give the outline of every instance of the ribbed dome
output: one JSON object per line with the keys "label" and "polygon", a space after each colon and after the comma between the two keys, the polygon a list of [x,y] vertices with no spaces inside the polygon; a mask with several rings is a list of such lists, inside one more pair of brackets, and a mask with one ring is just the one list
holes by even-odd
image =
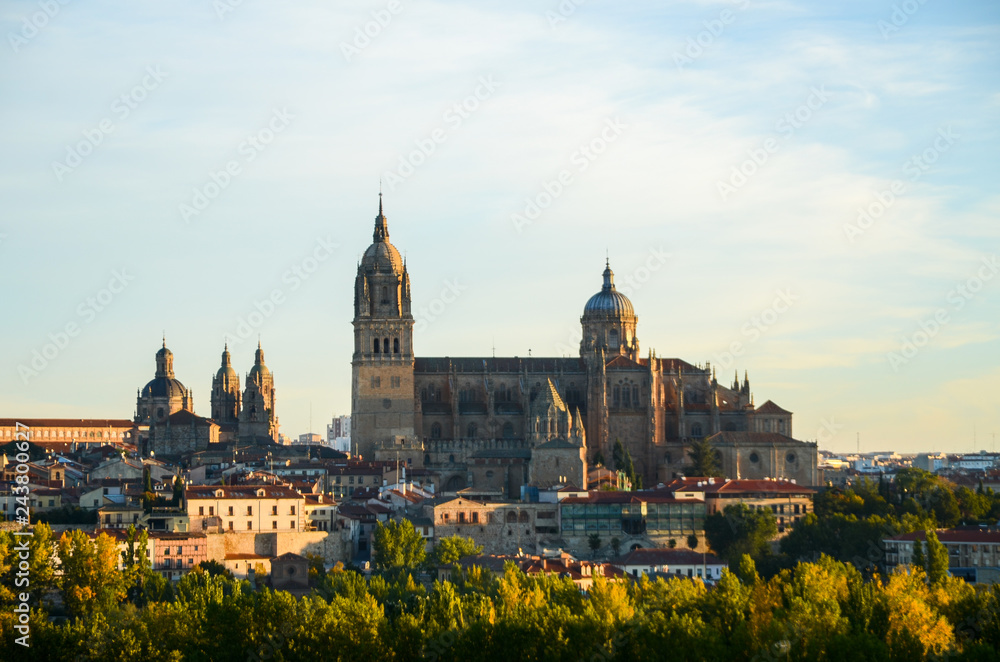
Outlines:
{"label": "ribbed dome", "polygon": [[161,377],[157,377],[146,384],[141,393],[141,397],[166,397],[170,398],[177,397],[182,397],[186,394],[187,390],[181,382],[175,378]]}
{"label": "ribbed dome", "polygon": [[400,253],[392,244],[386,241],[378,241],[369,246],[363,256],[361,263],[361,269],[366,272],[376,271],[388,273],[402,273],[402,259]]}
{"label": "ribbed dome", "polygon": [[379,213],[375,220],[375,228],[373,234],[373,244],[368,247],[363,256],[360,265],[360,271],[369,273],[375,271],[386,273],[403,273],[403,262],[399,252],[389,241],[389,233],[387,227],[387,220],[383,213],[381,196],[380,192],[379,205]]}
{"label": "ribbed dome", "polygon": [[237,383],[238,377],[237,372],[232,368],[230,355],[227,346],[222,355],[222,363],[217,373],[216,378],[223,384],[232,384]]}
{"label": "ribbed dome", "polygon": [[604,283],[601,291],[591,297],[585,305],[584,318],[597,317],[635,317],[633,305],[627,296],[619,292],[615,289],[612,271],[608,265],[603,273]]}
{"label": "ribbed dome", "polygon": [[248,375],[248,380],[259,384],[263,383],[264,378],[270,377],[270,371],[264,363],[264,358],[263,351],[259,342],[255,355],[255,363]]}

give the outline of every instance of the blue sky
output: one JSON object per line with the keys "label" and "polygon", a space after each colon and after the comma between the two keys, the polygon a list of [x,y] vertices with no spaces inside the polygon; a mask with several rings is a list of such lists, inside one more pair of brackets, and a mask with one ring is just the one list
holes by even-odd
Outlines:
{"label": "blue sky", "polygon": [[[795,436],[829,448],[900,451],[989,449],[1000,422],[995,386],[1000,382],[997,161],[1000,96],[1000,5],[988,2],[501,2],[361,2],[335,7],[315,2],[208,1],[161,3],[66,2],[6,2],[0,13],[0,132],[1,160],[0,279],[7,320],[0,330],[0,401],[6,416],[131,417],[136,389],[150,379],[163,330],[180,379],[194,391],[197,412],[207,416],[210,385],[227,334],[238,372],[249,371],[258,332],[275,377],[281,432],[294,435],[323,428],[334,413],[349,413],[352,291],[356,261],[370,241],[381,177],[392,242],[407,255],[420,327],[415,340],[418,355],[558,355],[571,352],[585,300],[598,289],[606,253],[637,308],[641,349],[719,367],[721,382],[747,369],[758,404],[769,398],[795,413]],[[70,326],[75,331],[38,371],[30,362]],[[280,301],[267,316],[251,316],[275,290]]]}

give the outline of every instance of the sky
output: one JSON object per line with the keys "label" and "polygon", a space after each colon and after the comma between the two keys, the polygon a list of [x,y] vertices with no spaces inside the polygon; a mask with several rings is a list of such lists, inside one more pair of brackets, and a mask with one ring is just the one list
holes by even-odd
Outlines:
{"label": "sky", "polygon": [[209,389],[227,338],[238,373],[250,370],[258,336],[274,375],[282,434],[323,433],[332,416],[349,413],[354,274],[371,236],[380,185],[392,243],[407,257],[420,356],[559,356],[576,354],[583,305],[599,288],[606,257],[636,309],[641,351],[715,367],[723,384],[747,370],[757,405],[769,399],[794,413],[794,436],[833,451],[990,451],[1000,427],[1000,231],[997,177],[1000,148],[1000,3],[981,1],[830,2],[388,1],[342,3],[184,0],[169,3],[50,0],[10,0],[0,8],[0,296],[7,318],[0,328],[0,417],[130,418],[165,333],[178,378],[194,393],[196,413],[209,416]]}

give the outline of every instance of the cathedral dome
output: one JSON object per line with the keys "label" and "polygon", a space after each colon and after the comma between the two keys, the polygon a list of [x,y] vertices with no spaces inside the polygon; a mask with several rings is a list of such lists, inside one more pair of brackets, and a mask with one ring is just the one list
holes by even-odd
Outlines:
{"label": "cathedral dome", "polygon": [[590,298],[587,302],[584,309],[584,318],[611,317],[635,317],[635,311],[629,298],[615,289],[613,271],[608,265],[603,273],[604,283],[601,291]]}
{"label": "cathedral dome", "polygon": [[374,242],[365,252],[361,262],[361,269],[366,272],[377,271],[387,273],[402,273],[402,259],[399,251],[387,240]]}
{"label": "cathedral dome", "polygon": [[255,363],[248,375],[248,382],[253,382],[259,385],[263,384],[265,379],[270,378],[271,374],[267,366],[265,365],[263,351],[259,342],[255,355]]}
{"label": "cathedral dome", "polygon": [[222,384],[233,384],[238,383],[238,377],[236,372],[231,365],[231,357],[228,351],[228,347],[227,344],[222,355],[222,363],[216,375],[216,379]]}
{"label": "cathedral dome", "polygon": [[181,382],[175,378],[163,376],[158,376],[146,384],[141,393],[141,397],[165,397],[169,398],[182,397],[187,393],[187,390]]}
{"label": "cathedral dome", "polygon": [[380,193],[379,206],[379,212],[376,218],[375,229],[373,235],[373,242],[364,253],[358,269],[363,272],[403,273],[403,261],[399,252],[390,242],[386,219],[383,213],[381,197]]}

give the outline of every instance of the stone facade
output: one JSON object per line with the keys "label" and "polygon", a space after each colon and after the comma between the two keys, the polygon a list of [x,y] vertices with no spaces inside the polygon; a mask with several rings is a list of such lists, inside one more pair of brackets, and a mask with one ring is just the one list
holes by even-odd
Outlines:
{"label": "stone facade", "polygon": [[[372,243],[361,262],[355,284],[355,345],[352,390],[352,449],[369,460],[377,451],[390,452],[398,439],[405,439],[411,454],[415,443],[422,444],[424,468],[440,473],[445,492],[470,487],[498,489],[517,499],[521,485],[567,477],[553,465],[531,471],[536,449],[534,404],[554,391],[583,433],[579,436],[585,459],[593,460],[598,454],[609,462],[616,440],[628,450],[644,485],[666,482],[682,474],[689,462],[687,451],[692,441],[729,432],[783,435],[770,438],[751,471],[770,476],[794,477],[804,484],[817,484],[816,445],[791,438],[791,414],[770,402],[755,408],[747,375],[727,386],[719,382],[710,365],[695,365],[676,358],[661,358],[651,351],[643,358],[637,337],[638,318],[629,299],[615,288],[613,271],[606,264],[601,290],[587,301],[581,321],[582,337],[578,358],[499,358],[414,357],[409,273],[390,242],[381,200]],[[731,444],[722,436],[718,448],[726,471],[733,471],[753,449],[742,443]]]}

